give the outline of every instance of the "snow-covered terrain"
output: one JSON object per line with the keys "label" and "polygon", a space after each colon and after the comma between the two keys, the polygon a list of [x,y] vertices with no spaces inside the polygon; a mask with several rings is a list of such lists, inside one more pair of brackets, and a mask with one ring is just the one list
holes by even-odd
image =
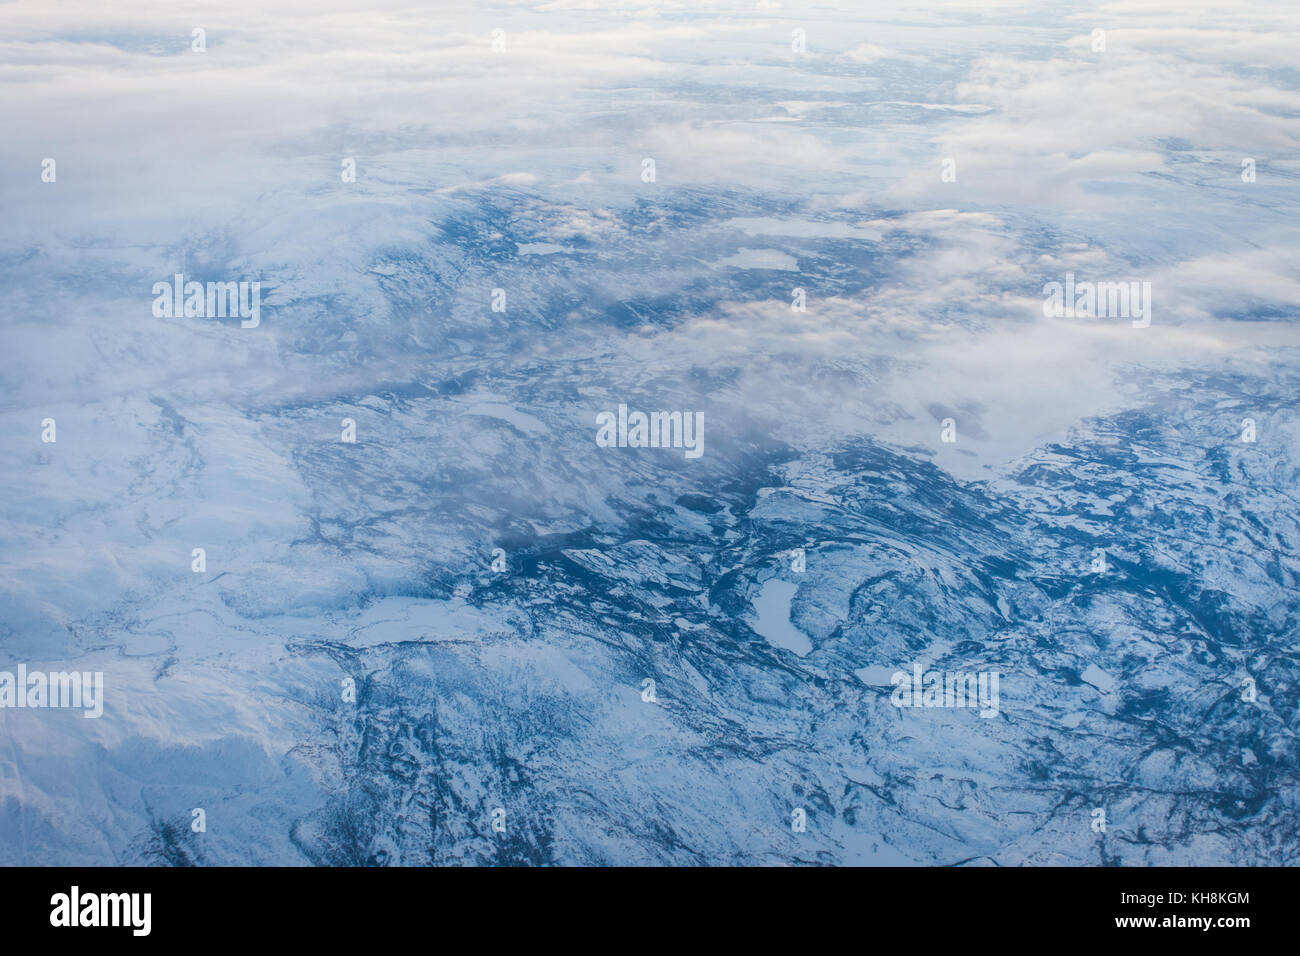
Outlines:
{"label": "snow-covered terrain", "polygon": [[[0,706],[0,864],[1300,864],[1300,72],[1300,10],[1258,1],[1218,10],[1165,2],[864,5],[378,4],[58,4],[0,6],[0,282],[5,349],[0,350],[0,671],[103,672],[104,712]],[[1065,278],[1152,283],[1151,321],[1045,316],[1043,286]],[[620,407],[703,414],[703,452],[598,445],[597,416]],[[997,716],[958,707],[896,707],[892,674],[922,670],[1000,674]],[[154,285],[179,274],[199,283],[260,282],[260,322],[156,313]]]}

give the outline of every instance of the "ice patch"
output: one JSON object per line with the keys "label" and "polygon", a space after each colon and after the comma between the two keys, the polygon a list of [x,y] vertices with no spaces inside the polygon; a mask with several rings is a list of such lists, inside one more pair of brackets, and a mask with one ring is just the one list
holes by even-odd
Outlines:
{"label": "ice patch", "polygon": [[496,418],[507,422],[521,431],[531,434],[544,434],[548,431],[546,425],[535,417],[506,404],[486,403],[481,403],[471,406],[466,412],[470,414]]}
{"label": "ice patch", "polygon": [[794,257],[780,251],[768,249],[754,249],[742,248],[736,254],[719,261],[716,265],[745,269],[761,269],[791,271],[797,271],[798,261]]}
{"label": "ice patch", "polygon": [[753,605],[758,617],[753,629],[772,645],[792,652],[802,657],[812,651],[812,645],[808,638],[790,622],[791,602],[798,588],[795,584],[773,578],[765,584]]}
{"label": "ice patch", "polygon": [[1104,694],[1109,694],[1114,692],[1117,685],[1115,680],[1094,664],[1088,667],[1081,675],[1083,681],[1091,685]]}
{"label": "ice patch", "polygon": [[865,684],[872,686],[890,686],[892,682],[892,675],[898,672],[898,668],[875,665],[871,665],[866,667],[855,670],[854,674]]}

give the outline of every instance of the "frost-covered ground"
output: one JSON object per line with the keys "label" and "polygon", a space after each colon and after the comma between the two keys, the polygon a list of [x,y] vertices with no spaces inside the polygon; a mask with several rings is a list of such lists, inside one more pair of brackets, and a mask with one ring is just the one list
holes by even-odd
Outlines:
{"label": "frost-covered ground", "polygon": [[[697,4],[303,4],[19,3],[0,5],[0,323],[0,670],[103,671],[105,712],[0,707],[0,864],[651,864],[1297,864],[1300,826],[1300,231],[1300,12],[1280,3],[1111,3]],[[199,282],[261,282],[261,321],[155,316],[153,286],[179,272]],[[599,447],[596,415],[619,407],[702,413],[704,450]],[[998,711],[895,707],[891,674],[930,669],[1000,674]],[[1045,317],[1044,283],[1150,281],[1152,321]]]}

